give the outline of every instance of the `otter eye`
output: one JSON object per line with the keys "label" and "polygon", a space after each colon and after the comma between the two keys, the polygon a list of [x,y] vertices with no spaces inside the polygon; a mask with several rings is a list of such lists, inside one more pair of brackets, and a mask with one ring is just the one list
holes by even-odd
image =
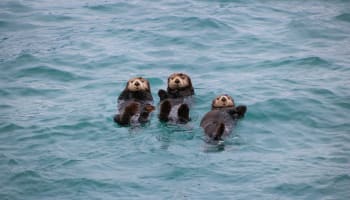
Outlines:
{"label": "otter eye", "polygon": [[186,78],[184,76],[180,76],[182,77],[180,78],[184,80]]}
{"label": "otter eye", "polygon": [[173,77],[170,79],[173,80],[175,78]]}
{"label": "otter eye", "polygon": [[135,81],[130,81],[132,83]]}
{"label": "otter eye", "polygon": [[219,98],[219,97],[215,99],[217,100],[221,99]]}
{"label": "otter eye", "polygon": [[140,81],[143,83],[146,81],[142,80]]}

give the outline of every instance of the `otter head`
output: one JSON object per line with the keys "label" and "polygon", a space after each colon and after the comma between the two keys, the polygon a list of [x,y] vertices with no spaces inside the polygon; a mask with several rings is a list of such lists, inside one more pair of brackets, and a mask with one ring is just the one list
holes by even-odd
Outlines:
{"label": "otter head", "polygon": [[172,89],[177,89],[192,88],[192,85],[191,80],[189,76],[183,73],[175,73],[171,75],[170,75],[168,79],[168,88],[174,90]]}
{"label": "otter head", "polygon": [[141,91],[145,91],[150,92],[150,86],[149,81],[141,77],[131,78],[127,83],[127,85],[126,87],[128,91],[134,92]]}
{"label": "otter head", "polygon": [[233,107],[235,106],[234,101],[232,97],[226,94],[218,96],[212,101],[212,109],[219,108],[228,108]]}

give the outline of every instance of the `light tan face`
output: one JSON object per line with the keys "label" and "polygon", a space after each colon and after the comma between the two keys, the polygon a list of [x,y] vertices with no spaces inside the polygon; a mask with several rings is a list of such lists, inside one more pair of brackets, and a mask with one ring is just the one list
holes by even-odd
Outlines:
{"label": "light tan face", "polygon": [[181,73],[175,73],[171,75],[170,76],[168,79],[168,87],[171,89],[177,89],[184,88],[190,86],[190,79],[188,75]]}
{"label": "light tan face", "polygon": [[212,103],[212,106],[216,108],[233,107],[234,107],[234,101],[231,96],[224,94],[226,95],[221,95],[215,98]]}
{"label": "light tan face", "polygon": [[149,86],[149,82],[145,79],[141,77],[136,77],[138,78],[133,78],[128,81],[127,88],[128,90],[133,92],[138,91],[146,91],[150,89]]}

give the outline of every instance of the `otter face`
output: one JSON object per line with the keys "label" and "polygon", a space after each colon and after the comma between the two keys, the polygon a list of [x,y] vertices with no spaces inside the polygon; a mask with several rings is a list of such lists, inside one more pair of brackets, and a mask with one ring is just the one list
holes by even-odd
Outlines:
{"label": "otter face", "polygon": [[168,79],[168,87],[171,89],[178,89],[185,88],[191,86],[191,81],[188,75],[181,73],[175,73],[171,75],[170,75]]}
{"label": "otter face", "polygon": [[212,107],[215,108],[219,108],[232,107],[236,106],[234,105],[234,101],[232,97],[226,94],[218,96],[212,101]]}
{"label": "otter face", "polygon": [[150,90],[150,86],[148,80],[145,79],[141,77],[135,77],[137,78],[133,78],[129,80],[127,84],[127,88],[128,90],[133,92],[140,91],[148,91]]}

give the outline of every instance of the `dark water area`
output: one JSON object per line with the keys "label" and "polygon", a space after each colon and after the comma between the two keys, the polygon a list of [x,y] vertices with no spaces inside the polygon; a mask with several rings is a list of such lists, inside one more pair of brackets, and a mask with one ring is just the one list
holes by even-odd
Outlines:
{"label": "dark water area", "polygon": [[[350,2],[345,0],[325,1],[249,1],[230,0],[212,1],[197,0],[183,1],[81,1],[19,0],[11,1],[0,1],[0,199],[350,199],[350,78]],[[156,109],[149,124],[139,127],[121,127],[113,122],[118,97],[130,77],[143,76],[150,81],[155,104],[159,102],[157,91],[166,88],[167,78],[173,71],[190,74],[196,93],[191,111],[191,122],[185,125],[172,125],[159,122]],[[238,104],[245,104],[249,108],[246,116],[238,122],[230,137],[219,147],[205,143],[203,132],[199,125],[201,118],[210,109],[211,99],[222,93],[230,94]]]}

